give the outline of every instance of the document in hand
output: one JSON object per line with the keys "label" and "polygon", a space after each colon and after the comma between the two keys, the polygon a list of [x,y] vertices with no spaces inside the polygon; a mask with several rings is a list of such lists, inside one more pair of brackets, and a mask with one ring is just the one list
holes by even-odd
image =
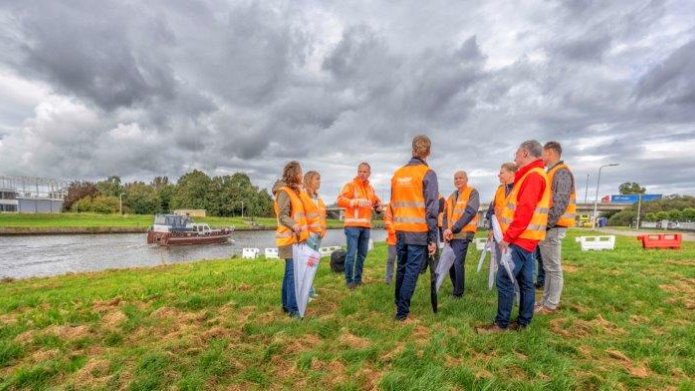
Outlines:
{"label": "document in hand", "polygon": [[[493,251],[494,243],[492,240],[488,240],[482,250],[480,256],[478,263],[477,270],[477,274],[481,271],[485,258],[488,252],[492,252]],[[491,257],[491,263],[495,261],[493,257],[495,256]]]}
{"label": "document in hand", "polygon": [[[502,252],[500,259],[500,263],[507,273],[511,281],[515,281],[512,271],[514,268],[514,266],[510,250]],[[493,215],[491,221],[492,219],[493,235],[496,242],[499,243],[503,240],[503,235],[501,227],[495,215]]]}

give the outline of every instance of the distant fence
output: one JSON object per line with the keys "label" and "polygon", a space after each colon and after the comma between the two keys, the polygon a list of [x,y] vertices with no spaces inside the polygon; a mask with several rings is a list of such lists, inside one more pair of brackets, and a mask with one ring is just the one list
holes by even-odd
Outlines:
{"label": "distant fence", "polygon": [[642,222],[639,227],[644,228],[659,229],[672,230],[695,231],[695,222],[675,222],[667,220],[664,220],[656,222]]}

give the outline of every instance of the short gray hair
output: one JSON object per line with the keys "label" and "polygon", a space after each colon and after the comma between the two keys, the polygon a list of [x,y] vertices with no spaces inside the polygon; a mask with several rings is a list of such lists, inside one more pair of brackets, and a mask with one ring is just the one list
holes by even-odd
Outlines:
{"label": "short gray hair", "polygon": [[520,148],[526,150],[530,155],[534,157],[539,158],[542,156],[543,152],[543,148],[539,141],[535,140],[528,140],[521,143]]}

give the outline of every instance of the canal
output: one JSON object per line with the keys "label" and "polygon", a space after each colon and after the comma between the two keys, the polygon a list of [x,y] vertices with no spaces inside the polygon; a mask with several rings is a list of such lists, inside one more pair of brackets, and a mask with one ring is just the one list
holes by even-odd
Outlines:
{"label": "canal", "polygon": [[[146,244],[146,234],[61,235],[31,236],[0,236],[0,277],[20,278],[49,276],[70,273],[171,264],[210,259],[224,259],[241,254],[243,247],[253,247],[260,248],[262,254],[266,247],[274,247],[274,231],[241,231],[233,233],[231,242],[222,244],[161,247]],[[345,245],[344,231],[340,230],[329,230],[321,246]],[[371,237],[375,242],[385,240],[385,230],[373,230]]]}

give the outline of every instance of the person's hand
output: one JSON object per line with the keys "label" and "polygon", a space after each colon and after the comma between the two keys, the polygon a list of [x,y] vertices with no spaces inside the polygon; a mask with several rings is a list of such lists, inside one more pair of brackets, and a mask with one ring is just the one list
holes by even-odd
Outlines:
{"label": "person's hand", "polygon": [[381,213],[383,209],[382,205],[380,203],[376,203],[374,206],[374,210],[378,213]]}
{"label": "person's hand", "polygon": [[436,244],[432,242],[431,241],[428,245],[428,252],[430,256],[431,256],[435,255],[436,251]]}
{"label": "person's hand", "polygon": [[293,230],[295,234],[300,234],[301,232],[301,226],[299,224],[295,224],[292,228],[292,230]]}
{"label": "person's hand", "polygon": [[446,242],[447,241],[451,241],[453,237],[453,231],[452,233],[451,229],[447,229],[443,232],[443,236]]}
{"label": "person's hand", "polygon": [[508,251],[509,247],[510,244],[504,240],[502,240],[499,244],[500,249],[502,253],[506,253],[504,252]]}

